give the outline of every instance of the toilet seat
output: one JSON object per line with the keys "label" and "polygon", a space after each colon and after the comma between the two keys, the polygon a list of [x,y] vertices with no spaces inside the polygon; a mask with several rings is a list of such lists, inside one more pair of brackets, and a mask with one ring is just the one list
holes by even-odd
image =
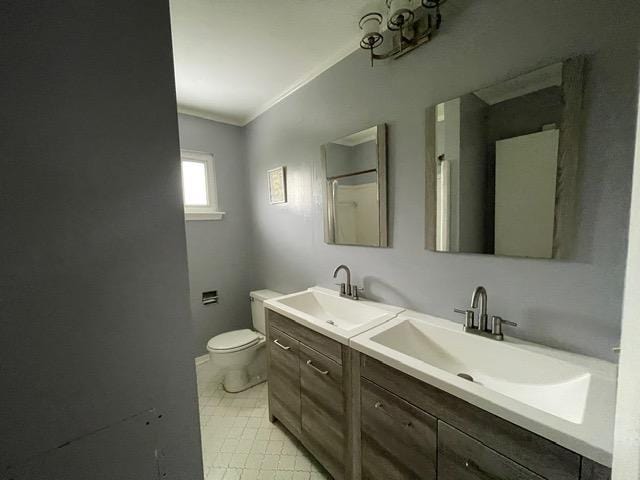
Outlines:
{"label": "toilet seat", "polygon": [[243,350],[254,345],[260,341],[261,335],[254,331],[249,329],[243,329],[226,332],[218,335],[211,338],[207,344],[207,349],[212,352],[225,353],[230,353]]}

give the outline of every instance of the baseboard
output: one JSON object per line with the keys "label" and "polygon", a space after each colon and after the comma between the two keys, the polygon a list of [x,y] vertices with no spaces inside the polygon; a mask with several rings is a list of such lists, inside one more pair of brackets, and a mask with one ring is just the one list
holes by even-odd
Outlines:
{"label": "baseboard", "polygon": [[210,358],[208,354],[204,354],[206,355],[202,355],[195,358],[195,362],[196,366],[202,365],[203,364],[209,361]]}

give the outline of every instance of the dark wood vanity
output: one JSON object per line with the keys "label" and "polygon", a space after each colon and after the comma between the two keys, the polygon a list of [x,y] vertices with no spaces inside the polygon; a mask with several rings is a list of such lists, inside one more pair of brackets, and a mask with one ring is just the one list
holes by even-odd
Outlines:
{"label": "dark wood vanity", "polygon": [[267,308],[267,330],[269,374],[269,410],[272,421],[277,419],[304,445],[335,479],[532,480],[605,480],[611,477],[610,469],[516,425],[307,328]]}
{"label": "dark wood vanity", "polygon": [[273,311],[267,309],[267,331],[269,382],[269,413],[272,420],[277,419],[304,445],[335,479],[346,479],[353,478],[351,471],[351,431],[349,419],[351,415],[351,352],[350,348],[296,323]]}

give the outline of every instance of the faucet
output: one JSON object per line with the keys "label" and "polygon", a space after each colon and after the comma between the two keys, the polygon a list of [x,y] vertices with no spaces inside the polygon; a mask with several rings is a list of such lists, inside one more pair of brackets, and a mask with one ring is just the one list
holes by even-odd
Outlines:
{"label": "faucet", "polygon": [[478,329],[483,331],[487,330],[487,294],[486,290],[483,286],[479,286],[474,289],[471,299],[471,308],[478,308],[478,301],[479,305],[480,313],[478,321]]}
{"label": "faucet", "polygon": [[351,284],[351,273],[349,268],[345,265],[341,264],[334,270],[333,275],[333,279],[337,278],[338,273],[342,270],[344,270],[346,274],[346,283],[340,283],[340,296],[357,300],[359,299],[358,291],[359,287]]}
{"label": "faucet", "polygon": [[[502,328],[504,324],[516,327],[517,323],[506,320],[499,316],[493,315],[491,318],[491,325],[489,329],[488,325],[487,302],[487,291],[483,286],[479,286],[474,289],[472,296],[470,309],[461,309],[455,308],[454,312],[465,315],[463,330],[468,333],[484,336],[496,340],[500,341],[504,340]],[[474,309],[479,308],[478,326],[476,326],[474,320]]]}

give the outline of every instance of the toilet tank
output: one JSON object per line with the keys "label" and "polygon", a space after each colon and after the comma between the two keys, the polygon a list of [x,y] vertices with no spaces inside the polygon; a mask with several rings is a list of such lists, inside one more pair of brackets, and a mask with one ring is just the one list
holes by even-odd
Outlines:
{"label": "toilet tank", "polygon": [[266,335],[265,316],[263,302],[268,299],[281,296],[284,294],[269,290],[264,290],[252,291],[250,294],[252,317],[253,326],[256,331]]}

